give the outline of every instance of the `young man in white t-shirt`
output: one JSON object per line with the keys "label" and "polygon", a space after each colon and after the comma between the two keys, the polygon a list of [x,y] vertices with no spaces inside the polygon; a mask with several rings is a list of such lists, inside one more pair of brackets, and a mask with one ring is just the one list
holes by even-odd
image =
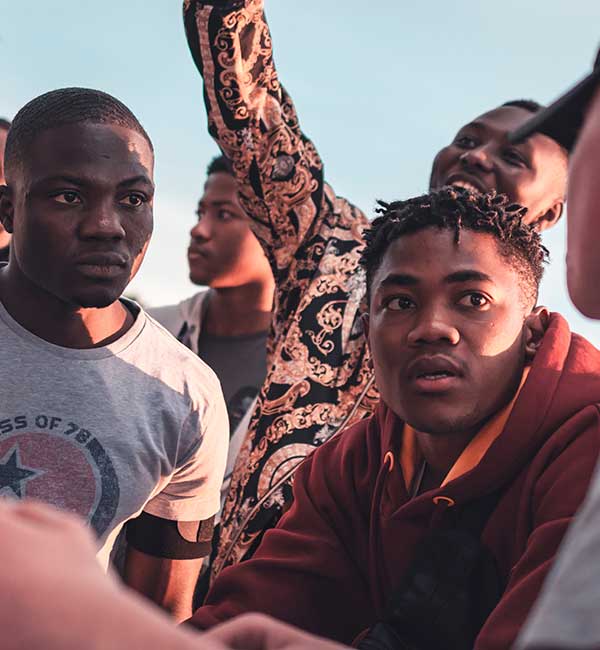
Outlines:
{"label": "young man in white t-shirt", "polygon": [[217,513],[228,443],[228,420],[219,382],[212,371],[132,302],[118,299],[140,266],[152,234],[153,150],[149,137],[130,110],[114,98],[98,91],[70,88],[50,92],[29,102],[14,118],[7,140],[5,158],[6,186],[0,187],[0,219],[12,238],[9,264],[0,268],[0,356],[0,497],[36,498],[83,516],[97,533],[100,562],[106,567],[116,537],[127,521],[128,548],[124,569],[125,582],[182,619],[190,612],[192,595],[203,557],[209,552],[213,516]]}
{"label": "young man in white t-shirt", "polygon": [[[238,454],[243,444],[254,405],[267,373],[267,339],[271,322],[275,281],[269,263],[261,245],[251,229],[250,221],[240,202],[236,181],[229,161],[222,155],[210,161],[203,193],[198,203],[197,220],[191,229],[187,253],[190,281],[206,288],[179,303],[150,309],[149,313],[187,347],[203,359],[216,373],[221,383],[227,406],[230,426],[230,442],[225,474],[221,492],[221,505],[225,500]],[[208,573],[205,572],[196,592],[196,598],[199,603],[208,589]],[[218,525],[213,539],[218,539]]]}
{"label": "young man in white t-shirt", "polygon": [[250,415],[267,372],[267,339],[271,322],[275,281],[269,263],[261,245],[251,229],[250,220],[240,203],[236,182],[230,164],[223,155],[213,158],[208,167],[204,190],[197,207],[197,220],[191,229],[187,254],[190,282],[205,288],[179,303],[150,309],[149,313],[180,341],[204,360],[216,373],[221,383],[228,410],[230,429],[230,444],[225,478],[222,489],[222,501],[226,495],[237,454],[243,442]]}

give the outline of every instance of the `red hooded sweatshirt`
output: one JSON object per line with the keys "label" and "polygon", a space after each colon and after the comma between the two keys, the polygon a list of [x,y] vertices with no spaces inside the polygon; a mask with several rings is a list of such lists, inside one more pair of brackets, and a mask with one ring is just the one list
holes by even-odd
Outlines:
{"label": "red hooded sweatshirt", "polygon": [[196,611],[190,622],[204,629],[244,612],[263,612],[309,631],[347,643],[383,617],[386,604],[413,558],[414,550],[447,502],[463,505],[502,486],[506,486],[480,537],[494,556],[506,590],[478,636],[474,647],[478,650],[510,649],[535,600],[567,527],[584,498],[600,449],[600,352],[580,336],[571,333],[565,319],[553,313],[546,334],[504,427],[474,467],[438,488],[410,499],[403,475],[401,462],[389,462],[401,456],[403,423],[382,403],[373,417],[359,423],[327,442],[305,461],[295,476],[293,505],[276,528],[267,532],[254,558],[224,570],[212,586],[204,606]]}

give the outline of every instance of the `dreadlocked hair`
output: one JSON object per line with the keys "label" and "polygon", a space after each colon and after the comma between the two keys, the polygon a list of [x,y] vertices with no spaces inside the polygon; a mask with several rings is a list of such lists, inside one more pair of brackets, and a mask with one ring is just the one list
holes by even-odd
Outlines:
{"label": "dreadlocked hair", "polygon": [[153,152],[152,143],[148,135],[132,112],[119,100],[104,92],[85,88],[72,87],[50,91],[35,98],[22,107],[12,121],[7,138],[5,154],[5,165],[7,169],[26,160],[27,150],[36,137],[44,131],[70,124],[86,122],[116,125],[136,131],[146,140]]}
{"label": "dreadlocked hair", "polygon": [[390,244],[401,237],[432,227],[453,231],[455,244],[460,245],[461,231],[468,230],[490,234],[496,238],[500,252],[519,273],[526,301],[535,303],[548,252],[542,244],[540,235],[534,228],[524,223],[523,218],[527,210],[522,206],[510,203],[507,196],[494,191],[484,194],[473,192],[464,188],[448,186],[418,197],[390,203],[378,201],[379,207],[375,210],[380,216],[374,220],[365,235],[366,246],[363,250],[360,262],[366,272],[367,290],[369,294],[373,278]]}

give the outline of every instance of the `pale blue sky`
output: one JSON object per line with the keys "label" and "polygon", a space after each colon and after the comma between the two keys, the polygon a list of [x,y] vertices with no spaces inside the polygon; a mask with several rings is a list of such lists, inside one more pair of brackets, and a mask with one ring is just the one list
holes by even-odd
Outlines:
{"label": "pale blue sky", "polygon": [[[509,99],[524,97],[547,102],[585,73],[600,42],[600,3],[596,0],[506,0],[499,2],[464,0],[411,3],[400,0],[266,0],[280,77],[294,98],[306,133],[314,140],[325,162],[327,178],[336,190],[371,215],[375,198],[405,198],[426,191],[431,161],[437,150],[451,139],[459,126],[478,114]],[[203,184],[205,167],[217,150],[206,132],[200,81],[186,47],[179,0],[59,0],[53,3],[0,0],[0,59],[2,67],[0,114],[10,117],[29,99],[52,88],[75,85],[99,88],[118,96],[137,114],[154,141],[157,157],[156,231],[145,263],[131,288],[148,304],[173,302],[191,294],[194,289],[187,279],[185,250],[197,200]],[[540,301],[565,314],[575,328],[600,346],[600,325],[581,318],[569,303],[564,282],[564,223],[545,238],[554,260],[546,275]]]}

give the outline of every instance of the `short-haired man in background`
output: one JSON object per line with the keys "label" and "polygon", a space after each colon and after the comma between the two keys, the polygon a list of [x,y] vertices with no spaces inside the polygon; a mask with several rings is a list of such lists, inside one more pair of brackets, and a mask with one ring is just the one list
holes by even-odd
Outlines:
{"label": "short-haired man in background", "polygon": [[114,541],[126,522],[129,543],[124,572],[126,582],[182,619],[191,612],[192,596],[202,559],[209,552],[213,517],[217,513],[227,447],[227,415],[218,380],[212,371],[132,302],[120,297],[142,262],[153,229],[154,155],[150,139],[132,112],[114,97],[93,89],[67,88],[43,94],[25,105],[14,118],[7,140],[5,158],[6,185],[0,191],[0,219],[12,237],[9,264],[0,267],[0,371],[0,496],[22,499],[32,497],[80,515],[94,529],[99,541],[99,561],[107,568]]}
{"label": "short-haired man in background", "polygon": [[585,494],[600,446],[600,352],[582,338],[571,333],[563,317],[535,307],[546,252],[536,231],[522,222],[523,213],[499,194],[480,195],[460,188],[445,188],[424,196],[383,206],[383,215],[374,222],[363,257],[370,307],[364,319],[381,400],[375,415],[354,425],[319,448],[301,466],[295,475],[293,504],[275,529],[268,531],[253,558],[224,570],[213,583],[205,604],[190,621],[203,629],[247,611],[264,612],[310,632],[349,644],[365,631],[396,637],[397,644],[384,647],[497,649],[511,647],[536,597],[565,532]]}
{"label": "short-haired man in background", "polygon": [[[197,208],[197,220],[190,232],[190,242],[187,253],[190,280],[195,284],[210,287],[177,304],[150,309],[149,313],[212,368],[220,380],[227,406],[230,426],[230,441],[225,474],[221,491],[221,505],[227,495],[235,462],[246,435],[250,416],[267,373],[267,341],[272,318],[274,279],[269,263],[260,243],[250,228],[250,220],[240,204],[236,180],[229,162],[224,156],[217,156],[208,166],[204,191]],[[207,570],[197,588],[196,597],[200,603],[206,594],[211,573]],[[217,520],[212,551],[216,552],[219,535],[219,524]]]}
{"label": "short-haired man in background", "polygon": [[[190,281],[197,285],[210,287],[177,304],[149,309],[149,313],[212,368],[221,382],[228,410],[231,437],[229,457],[223,489],[226,493],[234,461],[244,437],[250,408],[254,404],[267,372],[267,357],[266,346],[272,315],[274,280],[266,255],[250,227],[250,220],[240,205],[236,182],[229,162],[221,155],[209,163],[203,194],[198,204],[197,220],[190,232],[190,242],[187,253]],[[244,419],[246,426],[238,427]]]}

